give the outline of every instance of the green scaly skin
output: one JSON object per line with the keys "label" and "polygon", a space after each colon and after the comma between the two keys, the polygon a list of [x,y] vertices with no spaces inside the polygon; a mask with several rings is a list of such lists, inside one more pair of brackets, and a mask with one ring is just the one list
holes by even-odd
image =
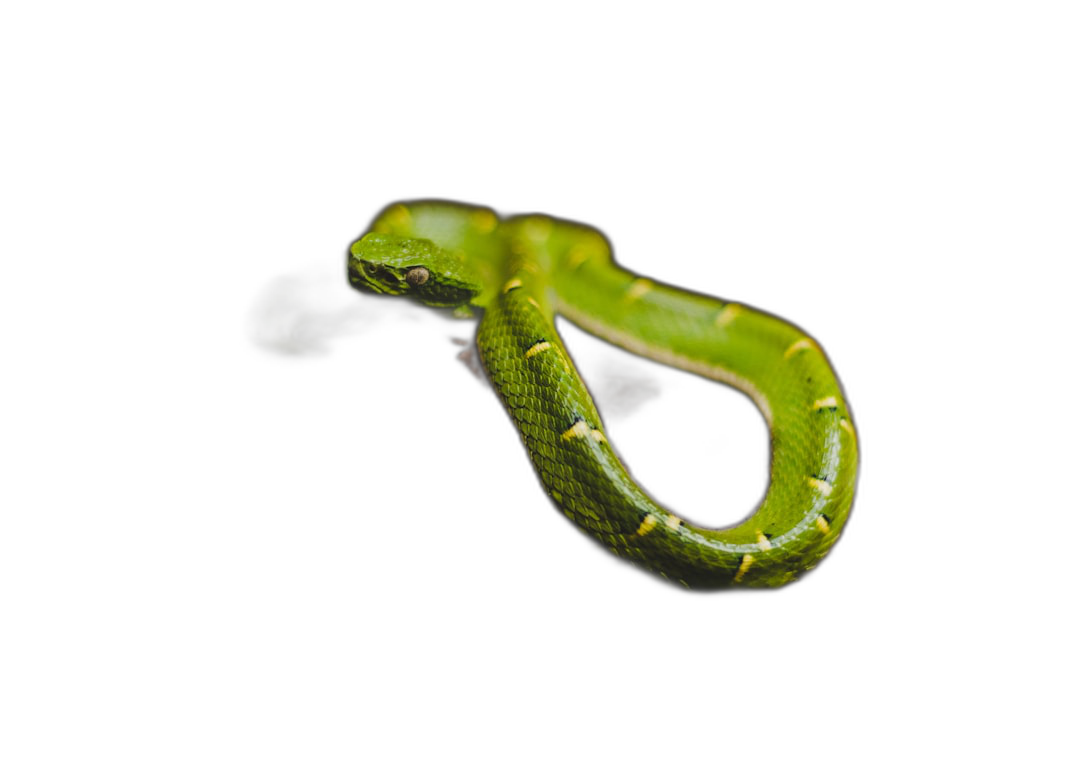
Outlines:
{"label": "green scaly skin", "polygon": [[[620,556],[687,587],[780,586],[815,566],[839,537],[852,504],[857,472],[857,437],[840,384],[820,346],[801,329],[766,313],[636,276],[616,265],[604,235],[587,226],[537,215],[499,219],[491,209],[447,202],[426,201],[391,204],[373,223],[369,233],[351,246],[349,280],[357,289],[412,297],[428,305],[454,308],[460,313],[483,310],[476,339],[482,361],[518,430],[545,489],[559,508],[578,526]],[[735,386],[753,398],[769,424],[772,453],[770,484],[762,504],[747,520],[723,530],[701,529],[669,512],[648,497],[628,473],[607,440],[599,414],[554,326],[555,314],[631,352]]]}

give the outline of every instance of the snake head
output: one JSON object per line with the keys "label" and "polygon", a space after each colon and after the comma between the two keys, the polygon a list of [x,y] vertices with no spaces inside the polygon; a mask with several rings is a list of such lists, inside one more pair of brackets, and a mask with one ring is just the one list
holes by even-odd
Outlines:
{"label": "snake head", "polygon": [[468,306],[470,302],[481,290],[480,280],[465,263],[464,258],[439,247],[427,239],[407,238],[381,233],[369,233],[352,245],[348,262],[348,272],[350,283],[359,290],[391,295],[409,296],[429,306],[458,308]]}

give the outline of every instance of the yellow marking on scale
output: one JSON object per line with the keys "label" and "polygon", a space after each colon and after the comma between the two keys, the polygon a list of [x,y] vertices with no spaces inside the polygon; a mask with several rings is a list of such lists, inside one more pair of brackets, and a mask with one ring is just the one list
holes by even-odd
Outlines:
{"label": "yellow marking on scale", "polygon": [[756,530],[757,540],[758,545],[762,547],[763,550],[771,549],[772,546],[769,540],[760,529]]}
{"label": "yellow marking on scale", "polygon": [[853,427],[850,422],[842,418],[839,423],[841,428],[847,432],[855,439],[855,432]]}
{"label": "yellow marking on scale", "polygon": [[490,233],[496,226],[497,222],[497,218],[493,212],[489,210],[483,209],[473,213],[470,218],[470,225],[476,231],[482,234]]}
{"label": "yellow marking on scale", "polygon": [[568,440],[587,436],[591,430],[587,423],[583,420],[579,420],[561,435],[563,440]]}
{"label": "yellow marking on scale", "polygon": [[813,409],[818,410],[826,408],[832,408],[837,407],[837,400],[835,396],[830,396],[828,397],[820,398],[813,403]]}
{"label": "yellow marking on scale", "polygon": [[505,294],[516,288],[522,287],[522,282],[520,278],[514,277],[505,283],[502,290],[503,294]]}
{"label": "yellow marking on scale", "polygon": [[750,568],[754,561],[754,557],[749,554],[745,554],[743,557],[737,572],[733,580],[734,583],[738,583]]}
{"label": "yellow marking on scale", "polygon": [[808,484],[813,488],[827,496],[831,493],[833,489],[831,484],[826,481],[812,477],[806,477]]}
{"label": "yellow marking on scale", "polygon": [[526,237],[531,240],[536,241],[543,241],[549,237],[552,227],[551,219],[545,217],[535,216],[527,218],[523,224],[523,230]]}
{"label": "yellow marking on scale", "polygon": [[824,516],[818,516],[815,522],[817,528],[824,534],[829,534],[830,528],[828,521],[826,520]]}
{"label": "yellow marking on scale", "polygon": [[594,440],[599,443],[605,443],[606,439],[602,432],[596,429],[591,430],[591,434]]}
{"label": "yellow marking on scale", "polygon": [[733,303],[728,303],[715,318],[715,325],[719,327],[723,327],[729,324],[741,312],[741,307]]}
{"label": "yellow marking on scale", "polygon": [[643,536],[652,530],[659,522],[655,516],[650,513],[646,515],[636,532],[636,536]]}
{"label": "yellow marking on scale", "polygon": [[668,514],[666,518],[665,523],[669,528],[677,530],[681,526],[682,522],[678,516],[672,514]]}
{"label": "yellow marking on scale", "polygon": [[633,301],[638,299],[652,290],[654,286],[653,282],[643,278],[639,278],[632,283],[626,292],[626,300]]}
{"label": "yellow marking on scale", "polygon": [[526,359],[530,358],[550,348],[551,348],[551,343],[547,341],[539,341],[527,350],[524,355]]}
{"label": "yellow marking on scale", "polygon": [[540,310],[540,306],[537,300],[534,297],[530,296],[526,298],[526,301],[536,308]]}
{"label": "yellow marking on scale", "polygon": [[567,266],[571,271],[577,268],[591,256],[590,252],[580,245],[576,245],[567,252]]}
{"label": "yellow marking on scale", "polygon": [[790,358],[795,354],[802,350],[813,349],[818,349],[816,342],[809,338],[803,338],[790,345],[784,353],[782,358],[786,359]]}

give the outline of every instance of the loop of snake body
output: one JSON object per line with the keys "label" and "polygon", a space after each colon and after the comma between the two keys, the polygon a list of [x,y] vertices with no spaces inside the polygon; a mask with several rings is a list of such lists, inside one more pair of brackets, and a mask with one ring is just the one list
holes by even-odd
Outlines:
{"label": "loop of snake body", "polygon": [[[853,501],[858,461],[856,432],[841,386],[820,345],[802,330],[767,313],[641,277],[616,265],[606,237],[591,227],[542,215],[501,218],[490,208],[443,201],[412,201],[389,205],[350,250],[347,275],[355,289],[410,297],[430,306],[454,309],[459,315],[482,314],[476,339],[482,363],[519,432],[541,482],[553,501],[576,525],[618,555],[685,587],[780,586],[817,565],[840,535]],[[653,501],[629,475],[606,435],[598,411],[555,328],[554,316],[559,314],[586,331],[638,355],[728,384],[748,394],[767,420],[771,444],[770,483],[763,501],[749,519],[719,531],[695,526]]]}

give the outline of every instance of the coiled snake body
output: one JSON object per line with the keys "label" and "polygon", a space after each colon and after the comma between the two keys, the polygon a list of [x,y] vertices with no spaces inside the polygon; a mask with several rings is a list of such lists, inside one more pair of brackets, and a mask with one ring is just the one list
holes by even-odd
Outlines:
{"label": "coiled snake body", "polygon": [[[839,537],[853,500],[857,466],[857,436],[840,384],[820,346],[802,330],[769,314],[634,275],[615,264],[606,238],[590,227],[537,214],[503,219],[487,208],[437,201],[391,204],[373,223],[368,233],[352,245],[348,266],[349,281],[358,289],[412,297],[426,305],[483,311],[476,338],[483,365],[519,431],[540,480],[555,504],[578,526],[617,554],[688,587],[779,586],[815,566]],[[770,485],[761,506],[746,520],[722,531],[696,527],[650,499],[627,472],[605,434],[599,414],[553,324],[556,313],[598,336],[633,353],[726,383],[747,393],[766,417],[771,439]]]}

